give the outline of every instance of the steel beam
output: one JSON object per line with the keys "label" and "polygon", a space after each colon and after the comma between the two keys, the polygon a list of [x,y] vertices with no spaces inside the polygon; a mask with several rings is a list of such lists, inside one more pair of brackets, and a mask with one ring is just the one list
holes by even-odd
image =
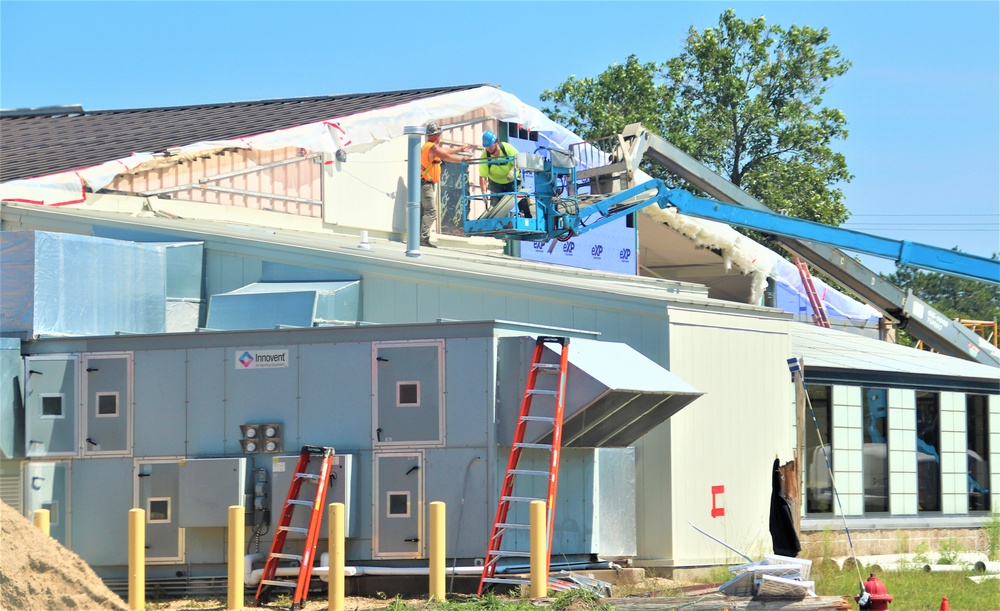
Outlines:
{"label": "steel beam", "polygon": [[[888,317],[900,321],[900,327],[942,353],[993,366],[1000,367],[1000,352],[988,342],[957,322],[953,321],[910,293],[906,293],[867,268],[839,249],[787,237],[777,237],[784,247],[811,263]],[[756,210],[771,210],[762,203],[676,147],[638,124],[626,126],[624,135],[645,146],[644,156],[662,166],[712,197],[721,201],[737,204]]]}

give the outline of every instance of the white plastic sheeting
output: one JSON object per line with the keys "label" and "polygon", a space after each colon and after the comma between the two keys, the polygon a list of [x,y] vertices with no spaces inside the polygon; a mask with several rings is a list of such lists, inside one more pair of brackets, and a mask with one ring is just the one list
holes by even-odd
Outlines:
{"label": "white plastic sheeting", "polygon": [[[565,149],[583,140],[578,136],[512,95],[493,87],[485,86],[406,103],[232,140],[195,142],[175,149],[177,155],[227,148],[270,150],[292,147],[333,154],[338,150],[349,152],[364,152],[394,137],[403,136],[405,127],[421,125],[481,111],[484,117],[516,123],[538,134],[549,146]],[[769,276],[806,299],[806,294],[796,269],[777,254],[725,224],[678,214],[676,210],[647,206],[642,212],[674,229],[700,246],[721,252],[727,270],[734,268],[740,273],[752,276],[751,303],[760,303]],[[46,205],[67,205],[86,202],[84,187],[97,191],[108,185],[122,172],[139,170],[141,165],[159,159],[149,151],[94,166],[32,179],[13,181],[0,184],[0,199]],[[817,280],[817,287],[832,315],[853,320],[867,320],[878,316],[878,312],[834,290]],[[642,172],[637,172],[638,183],[650,178]]]}
{"label": "white plastic sheeting", "polygon": [[0,282],[3,288],[0,300],[0,321],[5,332],[19,332],[31,337],[46,335],[110,335],[117,332],[136,333],[161,333],[165,331],[166,269],[164,249],[158,246],[86,236],[35,231],[5,231],[0,234]]}
{"label": "white plastic sheeting", "polygon": [[[332,154],[342,149],[348,152],[363,152],[391,138],[403,135],[406,126],[421,126],[431,121],[439,121],[477,111],[484,112],[484,117],[517,123],[529,130],[538,132],[551,145],[562,148],[581,141],[579,137],[512,95],[495,88],[485,86],[355,114],[302,125],[257,135],[250,135],[230,140],[198,142],[179,147],[173,151],[178,155],[224,148],[271,150],[293,147]],[[143,163],[156,159],[152,152],[143,152],[121,159],[108,161],[99,165],[37,178],[7,182],[0,185],[0,199],[50,205],[65,205],[85,201],[82,192],[84,185],[94,191],[104,188],[120,173],[137,170]]]}

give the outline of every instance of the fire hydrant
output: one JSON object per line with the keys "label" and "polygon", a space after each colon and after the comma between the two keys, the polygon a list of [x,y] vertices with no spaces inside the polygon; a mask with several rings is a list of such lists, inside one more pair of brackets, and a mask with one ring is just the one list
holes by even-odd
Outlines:
{"label": "fire hydrant", "polygon": [[888,603],[893,601],[893,596],[887,593],[885,584],[878,579],[874,574],[870,574],[870,576],[865,583],[865,592],[855,597],[861,609],[867,611],[888,611]]}

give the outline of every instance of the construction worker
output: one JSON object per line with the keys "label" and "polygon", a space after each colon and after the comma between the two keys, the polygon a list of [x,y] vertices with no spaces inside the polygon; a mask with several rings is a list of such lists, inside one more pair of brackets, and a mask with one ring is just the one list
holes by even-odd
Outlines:
{"label": "construction worker", "polygon": [[455,163],[461,163],[463,159],[455,155],[470,150],[470,144],[459,147],[445,146],[440,144],[443,129],[436,123],[432,122],[427,125],[426,130],[427,141],[423,145],[421,151],[421,211],[420,246],[434,247],[429,240],[430,229],[435,225],[437,215],[435,197],[435,187],[441,179],[441,163],[445,161]]}
{"label": "construction worker", "polygon": [[[516,148],[509,143],[499,141],[497,135],[491,131],[486,131],[483,135],[482,140],[484,151],[480,159],[479,171],[480,175],[480,186],[483,193],[490,193],[497,194],[490,198],[490,205],[495,207],[505,193],[514,192],[515,170],[514,158],[518,152]],[[519,203],[519,209],[526,218],[532,218],[530,207],[527,202],[522,199]]]}

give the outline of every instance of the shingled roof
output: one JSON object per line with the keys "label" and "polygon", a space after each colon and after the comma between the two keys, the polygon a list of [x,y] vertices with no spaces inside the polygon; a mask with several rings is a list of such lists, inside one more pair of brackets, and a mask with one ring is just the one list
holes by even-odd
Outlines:
{"label": "shingled roof", "polygon": [[46,175],[95,165],[108,161],[127,157],[134,152],[159,152],[173,146],[180,146],[207,140],[226,140],[349,115],[483,86],[482,84],[382,92],[139,109],[86,111],[79,107],[65,107],[23,110],[7,110],[0,112],[0,182]]}

